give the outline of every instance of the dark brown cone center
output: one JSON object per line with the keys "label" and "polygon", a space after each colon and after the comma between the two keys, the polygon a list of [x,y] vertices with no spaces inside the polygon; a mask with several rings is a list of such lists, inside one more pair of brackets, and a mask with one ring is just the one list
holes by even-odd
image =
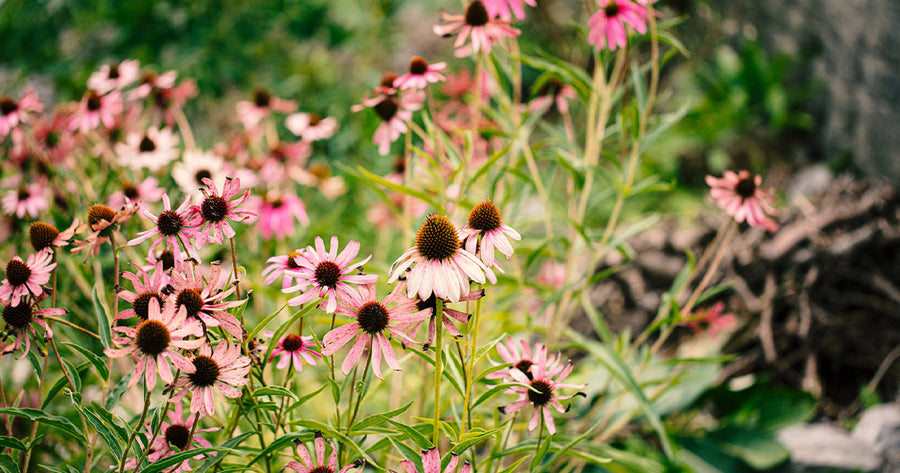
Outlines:
{"label": "dark brown cone center", "polygon": [[6,276],[10,285],[15,286],[19,286],[25,284],[31,276],[32,271],[26,263],[20,260],[14,259],[9,261],[6,267]]}
{"label": "dark brown cone center", "polygon": [[746,199],[752,197],[755,193],[756,189],[756,185],[753,176],[751,176],[740,180],[735,187],[735,191],[742,199]]}
{"label": "dark brown cone center", "polygon": [[53,242],[59,234],[59,231],[53,226],[44,222],[36,221],[31,224],[29,229],[30,241],[36,252],[52,246]]}
{"label": "dark brown cone center", "polygon": [[358,322],[361,328],[366,332],[370,334],[376,334],[381,332],[387,327],[389,320],[389,315],[384,306],[377,302],[367,302],[359,309],[358,316]]}
{"label": "dark brown cone center", "polygon": [[267,91],[263,89],[257,89],[254,93],[254,102],[257,107],[262,108],[266,108],[270,106],[271,98],[271,94]]}
{"label": "dark brown cone center", "polygon": [[5,306],[2,313],[3,320],[10,326],[16,329],[23,329],[27,327],[32,320],[32,306],[24,300],[20,300],[19,305],[13,306]]}
{"label": "dark brown cone center", "polygon": [[414,56],[411,60],[409,67],[409,72],[414,75],[424,75],[427,71],[428,67],[428,63],[422,58],[418,56]]}
{"label": "dark brown cone center", "polygon": [[501,227],[502,223],[502,218],[498,210],[491,202],[487,201],[478,204],[473,208],[468,217],[468,226],[477,230],[484,232],[492,231]]}
{"label": "dark brown cone center", "polygon": [[187,448],[190,435],[190,431],[187,426],[180,424],[171,424],[166,430],[164,435],[167,442],[171,446],[176,447],[179,451],[183,451]]}
{"label": "dark brown cone center", "polygon": [[220,368],[217,362],[209,356],[203,355],[197,355],[192,361],[195,369],[194,373],[188,374],[189,379],[196,387],[205,387],[213,385],[218,379],[220,372]]}
{"label": "dark brown cone center", "polygon": [[101,107],[101,99],[99,95],[94,91],[89,91],[87,98],[87,109],[90,111],[98,111]]}
{"label": "dark brown cone center", "polygon": [[205,198],[201,205],[201,213],[204,219],[214,223],[219,222],[225,218],[228,210],[228,202],[221,196],[212,195]]}
{"label": "dark brown cone center", "polygon": [[319,263],[314,272],[315,278],[319,286],[332,288],[336,287],[341,273],[338,265],[330,261],[324,261]]}
{"label": "dark brown cone center", "polygon": [[536,406],[542,406],[548,403],[552,397],[552,387],[548,382],[542,379],[531,380],[530,386],[538,392],[528,389],[528,395],[529,401],[533,403]]}
{"label": "dark brown cone center", "polygon": [[120,75],[118,64],[110,64],[109,67],[108,78],[111,79],[117,79],[121,76]]}
{"label": "dark brown cone center", "polygon": [[489,16],[486,8],[482,2],[478,0],[474,0],[468,7],[465,13],[465,20],[466,24],[475,27],[483,26],[489,22]]}
{"label": "dark brown cone center", "polygon": [[282,348],[286,351],[291,352],[295,352],[301,350],[304,346],[302,338],[299,336],[294,334],[290,334],[285,337],[282,343]]}
{"label": "dark brown cone center", "polygon": [[606,18],[611,18],[617,16],[619,12],[619,7],[616,1],[610,1],[604,8],[604,14]]}
{"label": "dark brown cone center", "polygon": [[171,341],[170,333],[165,324],[157,320],[144,320],[137,328],[135,336],[135,344],[141,352],[151,356],[156,356],[164,352],[169,345]]}
{"label": "dark brown cone center", "polygon": [[18,110],[18,103],[10,97],[5,95],[0,97],[0,114],[4,115],[4,116],[12,113]]}
{"label": "dark brown cone center", "polygon": [[132,308],[137,316],[142,320],[147,320],[149,317],[149,303],[151,299],[156,299],[161,308],[164,303],[164,299],[156,292],[145,292],[137,296],[132,305]]}
{"label": "dark brown cone center", "polygon": [[133,183],[129,182],[125,182],[122,187],[123,193],[127,199],[133,200],[137,200],[139,197],[139,192],[137,187]]}
{"label": "dark brown cone center", "polygon": [[446,217],[439,215],[430,215],[419,229],[416,235],[416,245],[419,253],[426,258],[430,260],[445,260],[455,255],[459,248],[459,240],[456,229],[452,223]]}
{"label": "dark brown cone center", "polygon": [[150,153],[156,150],[156,146],[153,140],[145,134],[139,144],[139,151],[143,153]]}
{"label": "dark brown cone center", "polygon": [[204,178],[209,179],[213,178],[212,177],[212,173],[208,170],[203,169],[198,171],[197,171],[195,175],[195,179],[198,184],[204,185],[203,180]]}
{"label": "dark brown cone center", "polygon": [[173,236],[178,234],[184,226],[184,222],[182,217],[172,210],[165,210],[159,214],[157,224],[158,230],[164,235],[169,236]]}
{"label": "dark brown cone center", "polygon": [[385,99],[378,103],[373,107],[376,113],[383,121],[388,122],[394,117],[399,109],[399,105],[393,97],[386,97]]}
{"label": "dark brown cone center", "polygon": [[531,360],[522,359],[513,366],[513,368],[517,369],[524,374],[530,379],[534,378],[533,377],[530,371],[530,367],[534,364]]}
{"label": "dark brown cone center", "polygon": [[185,289],[180,291],[176,297],[176,305],[178,309],[182,306],[186,307],[187,316],[190,317],[196,318],[203,306],[204,302],[200,292],[195,289]]}

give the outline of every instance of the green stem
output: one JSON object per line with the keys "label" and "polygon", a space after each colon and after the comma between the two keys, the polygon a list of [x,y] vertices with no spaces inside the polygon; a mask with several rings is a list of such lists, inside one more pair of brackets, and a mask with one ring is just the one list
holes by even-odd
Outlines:
{"label": "green stem", "polygon": [[544,416],[540,414],[540,420],[538,437],[536,445],[533,459],[531,463],[530,471],[534,471],[535,467],[538,466],[541,460],[538,455],[541,449],[541,445],[543,436],[544,424]]}
{"label": "green stem", "polygon": [[437,448],[439,444],[440,428],[440,385],[442,372],[443,326],[443,299],[437,296],[435,309],[436,325],[435,358],[434,375],[434,410],[433,433],[433,445]]}
{"label": "green stem", "polygon": [[[376,349],[378,348],[374,346],[370,346],[367,360],[363,375],[362,386],[357,394],[357,402],[353,409],[352,414],[347,425],[347,434],[350,435],[350,430],[357,416],[363,397],[363,391],[367,382],[372,360],[372,350]],[[375,343],[374,338],[370,343],[370,345],[374,345]],[[356,390],[356,386],[351,386],[352,390]]]}
{"label": "green stem", "polygon": [[124,473],[124,466],[130,450],[131,445],[138,432],[144,424],[146,417],[148,411],[151,393],[152,392],[147,386],[145,381],[144,385],[145,391],[145,395],[142,413],[136,427],[132,430],[123,452],[122,458],[120,459],[119,468],[120,473]]}
{"label": "green stem", "polygon": [[472,429],[470,406],[472,385],[474,381],[474,374],[475,356],[477,349],[478,332],[480,316],[482,305],[483,297],[476,300],[475,309],[469,322],[472,332],[470,354],[466,370],[466,386],[464,400],[463,420],[462,425],[470,430]]}

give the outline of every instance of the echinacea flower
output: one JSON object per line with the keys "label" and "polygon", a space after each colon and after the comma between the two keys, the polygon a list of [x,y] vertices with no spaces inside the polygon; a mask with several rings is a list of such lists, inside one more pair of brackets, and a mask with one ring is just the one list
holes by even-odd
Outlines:
{"label": "echinacea flower", "polygon": [[[429,314],[428,321],[427,338],[422,349],[426,349],[433,344],[436,333],[436,305],[437,299],[434,293],[427,300],[417,300],[416,307],[420,310],[427,310]],[[467,323],[470,318],[470,314],[443,305],[442,314],[442,324],[451,336],[457,338],[462,337],[461,333],[453,321],[454,320],[460,323]],[[398,329],[402,331],[410,337],[414,338],[423,324],[424,320],[414,322],[402,323],[398,324]],[[467,294],[461,297],[458,302],[464,302],[477,300],[484,296],[484,289],[472,290]],[[398,282],[398,286],[405,285],[405,279],[401,278]]]}
{"label": "echinacea flower", "polygon": [[[168,420],[163,420],[159,427],[159,433],[149,448],[147,458],[148,463],[152,464],[178,453],[198,447],[212,447],[211,443],[197,434],[204,432],[210,432],[218,430],[217,428],[198,429],[193,426],[198,420],[199,415],[191,414],[185,419],[182,404],[178,401],[167,415]],[[177,473],[191,470],[189,463],[190,459],[186,459],[172,469],[166,469],[172,473]],[[137,458],[130,458],[124,465],[125,469],[129,471],[137,471]],[[153,430],[151,422],[146,422],[147,432],[152,434]],[[193,456],[193,459],[201,459],[205,457],[203,454]],[[190,437],[193,430],[194,436]],[[141,447],[138,451],[144,451]],[[141,441],[139,436],[136,440]]]}
{"label": "echinacea flower", "polygon": [[56,109],[49,118],[41,116],[33,122],[32,127],[33,140],[38,149],[50,163],[60,163],[72,159],[71,155],[77,144],[76,136],[69,130],[70,116],[62,110]]}
{"label": "echinacea flower", "polygon": [[195,332],[196,321],[186,321],[187,312],[183,307],[176,311],[174,305],[168,304],[161,309],[159,301],[150,297],[148,305],[148,318],[134,327],[117,326],[112,329],[124,336],[112,340],[119,348],[104,349],[104,354],[112,358],[131,355],[136,364],[128,384],[129,388],[135,385],[143,376],[147,390],[151,391],[156,384],[157,374],[166,384],[174,382],[171,365],[184,372],[193,366],[178,350],[194,350],[204,343],[204,339],[186,339]]}
{"label": "echinacea flower", "polygon": [[142,133],[136,131],[130,132],[126,135],[126,142],[115,144],[115,151],[118,157],[119,164],[137,170],[144,168],[154,172],[159,171],[179,156],[180,152],[177,147],[179,140],[176,134],[170,129],[166,127],[160,128],[151,127]]}
{"label": "echinacea flower", "polygon": [[172,295],[168,302],[173,303],[178,307],[186,307],[188,317],[199,320],[203,326],[194,333],[199,336],[210,327],[220,326],[229,334],[239,339],[243,339],[243,328],[237,318],[225,310],[242,305],[246,300],[239,300],[224,302],[225,298],[234,293],[236,289],[233,284],[228,290],[222,290],[226,280],[222,272],[221,264],[217,262],[212,263],[208,279],[204,279],[197,263],[190,261],[182,267],[183,271],[172,271],[170,277],[170,284],[173,288]]}
{"label": "echinacea flower", "polygon": [[355,318],[356,321],[333,329],[323,336],[322,354],[329,357],[355,337],[357,337],[342,365],[342,371],[346,375],[358,361],[364,350],[369,350],[373,371],[378,378],[383,379],[381,372],[381,362],[382,356],[389,367],[395,370],[400,370],[396,356],[386,334],[394,335],[410,343],[416,343],[398,328],[397,323],[415,323],[429,316],[428,310],[419,310],[416,305],[416,301],[405,296],[401,285],[397,285],[394,289],[382,302],[378,302],[374,284],[366,284],[360,287],[360,295],[354,294],[342,298],[342,305],[338,306],[334,313]]}
{"label": "echinacea flower", "polygon": [[589,30],[588,42],[595,45],[596,49],[604,49],[615,50],[619,47],[624,47],[627,42],[627,32],[626,25],[630,25],[642,35],[647,31],[646,23],[649,19],[649,14],[646,8],[629,0],[602,0],[598,2],[599,9],[589,20]]}
{"label": "echinacea flower", "polygon": [[13,306],[18,306],[22,298],[30,294],[36,297],[43,293],[42,285],[49,281],[52,270],[56,267],[51,250],[46,249],[29,255],[25,262],[17,255],[7,263],[5,271],[6,278],[0,284],[0,300],[7,301]]}
{"label": "echinacea flower", "polygon": [[229,398],[237,398],[241,396],[241,391],[237,387],[243,386],[249,382],[247,375],[251,369],[249,357],[241,355],[241,346],[232,344],[228,341],[223,340],[218,343],[214,352],[209,344],[200,345],[199,353],[181,371],[187,376],[182,376],[175,384],[173,389],[178,392],[170,398],[170,402],[180,402],[190,390],[192,394],[190,409],[190,413],[213,416],[215,412],[214,388]]}
{"label": "echinacea flower", "polygon": [[124,271],[120,275],[131,282],[135,291],[130,291],[120,286],[116,287],[117,296],[132,304],[131,308],[124,309],[115,315],[114,320],[125,320],[137,316],[141,321],[149,319],[149,308],[151,299],[157,301],[158,305],[163,306],[166,300],[165,289],[169,282],[169,278],[165,272],[162,261],[157,261],[153,268],[152,274],[137,265],[132,264],[136,269],[136,273]]}
{"label": "echinacea flower", "polygon": [[442,62],[433,64],[429,64],[422,58],[418,56],[414,56],[410,61],[409,72],[400,76],[394,80],[393,86],[398,89],[402,90],[411,88],[416,89],[423,89],[430,83],[443,82],[447,78],[440,73],[446,68],[446,63]]}
{"label": "echinacea flower", "polygon": [[178,161],[173,165],[171,175],[183,192],[198,201],[204,197],[200,190],[203,185],[203,178],[209,178],[215,182],[219,182],[226,177],[224,173],[225,162],[223,158],[215,154],[195,149],[185,151],[181,161]]}
{"label": "echinacea flower", "polygon": [[374,96],[364,98],[362,105],[353,106],[352,111],[358,111],[365,107],[371,107],[382,121],[373,136],[373,141],[378,147],[379,154],[387,156],[391,144],[407,131],[407,123],[411,121],[413,113],[422,107],[424,99],[423,91],[416,90],[408,90],[397,93],[395,89],[388,89],[388,93],[381,93]]}
{"label": "echinacea flower", "polygon": [[[507,20],[491,18],[484,3],[479,0],[473,0],[469,5],[463,15],[451,15],[442,11],[442,20],[448,23],[441,25],[434,25],[433,30],[435,34],[446,37],[459,29],[459,35],[453,45],[456,57],[464,57],[482,51],[489,53],[493,44],[499,42],[508,37],[516,37],[520,34],[519,30],[510,26],[511,22]],[[467,44],[467,40],[471,35],[471,44]]]}
{"label": "echinacea flower", "polygon": [[[421,460],[423,468],[422,473],[441,473],[441,456],[437,447],[433,447],[421,451]],[[457,453],[451,451],[451,457],[446,467],[444,468],[443,473],[455,473],[459,462],[459,457]],[[414,462],[405,458],[401,463],[407,473],[420,473]],[[473,467],[467,460],[459,471],[459,473],[471,473]]]}
{"label": "echinacea flower", "polygon": [[278,277],[282,277],[282,289],[288,288],[300,277],[291,271],[299,269],[299,266],[295,258],[302,254],[303,249],[296,249],[285,255],[279,255],[268,258],[266,262],[269,264],[263,271],[261,275],[265,277],[264,283],[268,285],[275,281]]}
{"label": "echinacea flower", "polygon": [[14,215],[19,218],[23,218],[27,215],[34,218],[38,217],[42,211],[46,211],[49,207],[48,195],[43,178],[30,183],[20,182],[17,188],[9,190],[4,196],[2,200],[2,209],[5,214],[10,215]]}
{"label": "echinacea flower", "polygon": [[76,218],[72,223],[69,228],[61,232],[54,226],[45,222],[39,221],[32,222],[29,228],[29,233],[30,241],[34,249],[38,252],[47,248],[68,246],[70,240],[74,235],[80,223]]}
{"label": "echinacea flower", "polygon": [[529,404],[533,404],[533,413],[528,428],[529,432],[533,431],[538,425],[541,415],[550,434],[556,434],[556,428],[550,408],[551,406],[561,413],[568,411],[559,401],[569,399],[577,395],[585,395],[581,392],[569,395],[561,395],[557,391],[564,388],[582,389],[585,385],[562,384],[574,368],[570,360],[564,365],[560,364],[561,359],[557,356],[548,360],[546,349],[537,351],[535,363],[530,367],[530,376],[516,368],[507,371],[517,384],[507,389],[506,394],[518,394],[518,399],[512,403],[499,408],[501,413],[507,414],[516,412]]}
{"label": "echinacea flower", "polygon": [[409,297],[427,300],[433,293],[438,297],[457,303],[464,294],[468,294],[471,280],[483,285],[486,280],[485,272],[487,268],[476,256],[461,246],[455,226],[444,215],[429,215],[417,232],[414,246],[409,249],[394,262],[390,270],[389,284],[394,282],[412,266],[412,270],[407,275],[407,292]]}
{"label": "echinacea flower", "polygon": [[[30,350],[31,340],[38,337],[37,326],[43,328],[45,332],[44,339],[50,339],[53,335],[52,329],[42,317],[47,316],[57,316],[64,315],[67,311],[61,308],[37,308],[40,303],[47,295],[43,292],[32,299],[22,298],[16,303],[3,301],[2,319],[6,324],[5,332],[9,334],[15,334],[16,340],[12,351],[18,350],[24,342],[25,349],[19,359],[25,357]],[[0,343],[6,337],[0,336]]]}
{"label": "echinacea flower", "polygon": [[[512,337],[508,337],[505,343],[500,343],[496,345],[497,351],[504,363],[499,363],[490,360],[493,366],[504,366],[504,364],[510,364],[509,369],[495,371],[485,376],[486,379],[499,379],[508,378],[512,381],[512,376],[509,372],[509,370],[515,369],[526,375],[529,379],[533,379],[532,368],[540,356],[547,356],[547,347],[539,342],[535,343],[533,351],[529,344],[524,340],[519,340],[520,350]],[[557,354],[547,360],[548,364],[552,365],[556,362]],[[539,355],[542,351],[543,355]]]}
{"label": "echinacea flower", "polygon": [[88,212],[87,225],[92,232],[82,241],[76,240],[72,252],[73,254],[78,253],[86,248],[90,248],[89,253],[95,256],[99,254],[99,249],[102,243],[108,241],[116,229],[116,224],[125,221],[133,216],[137,209],[137,204],[128,204],[124,206],[118,211],[114,211],[110,207],[100,204],[95,204],[90,207]]}
{"label": "echinacea flower", "polygon": [[188,214],[194,222],[198,235],[196,241],[196,246],[201,247],[208,241],[222,244],[225,238],[232,238],[236,233],[228,222],[244,222],[258,215],[254,211],[238,208],[250,195],[249,188],[239,195],[241,179],[227,177],[221,193],[210,178],[202,178],[204,186],[201,190],[204,197],[200,205],[191,207]]}
{"label": "echinacea flower", "polygon": [[138,79],[140,75],[140,70],[139,61],[135,60],[125,60],[120,63],[111,63],[102,65],[99,70],[92,73],[89,77],[87,83],[87,87],[102,94],[112,90],[121,90],[130,85]]}
{"label": "echinacea flower", "polygon": [[295,234],[295,220],[302,225],[308,225],[310,221],[303,202],[298,196],[287,192],[269,191],[265,197],[254,200],[255,206],[259,219],[256,227],[264,238],[268,239],[274,236],[280,239]]}
{"label": "echinacea flower", "polygon": [[102,123],[107,129],[111,129],[115,125],[116,117],[123,111],[123,104],[121,98],[121,94],[115,90],[103,95],[90,89],[84,96],[70,122],[70,129],[79,131],[85,133],[96,128]]}
{"label": "echinacea flower", "polygon": [[190,241],[191,238],[197,238],[199,234],[193,225],[192,218],[188,213],[190,200],[188,196],[177,209],[172,210],[168,194],[163,194],[162,198],[165,209],[156,216],[148,211],[146,205],[141,204],[140,213],[155,224],[154,228],[138,233],[137,237],[126,242],[130,246],[136,245],[151,238],[156,237],[149,249],[150,254],[161,243],[165,243],[164,248],[173,250],[176,260],[183,261],[182,246],[189,257],[200,260],[195,247]]}
{"label": "echinacea flower", "polygon": [[111,208],[119,208],[129,204],[135,204],[139,202],[150,203],[157,203],[166,191],[158,186],[159,182],[154,176],[149,176],[138,184],[128,180],[121,181],[121,190],[117,191],[110,195],[109,200]]}
{"label": "echinacea flower", "polygon": [[[312,336],[302,336],[295,334],[289,334],[280,338],[276,344],[271,354],[270,361],[278,357],[280,358],[275,368],[282,370],[290,365],[298,372],[302,370],[303,366],[303,359],[311,366],[317,365],[314,357],[322,358],[322,355],[312,349],[316,346]],[[273,331],[264,333],[269,337],[274,336]]]}
{"label": "echinacea flower", "polygon": [[744,169],[737,173],[729,170],[724,173],[722,179],[707,175],[706,182],[710,187],[710,197],[719,207],[723,209],[739,223],[746,221],[749,225],[773,232],[778,229],[778,225],[767,216],[775,211],[772,205],[774,198],[769,191],[763,190],[760,186],[763,178],[759,175],[754,175]]}
{"label": "echinacea flower", "polygon": [[712,307],[699,310],[687,316],[679,325],[685,326],[692,330],[695,334],[706,332],[710,338],[715,338],[721,330],[727,332],[732,330],[736,327],[738,320],[737,315],[730,313],[723,313],[726,305],[720,301],[713,305]]}
{"label": "echinacea flower", "polygon": [[497,17],[506,20],[510,20],[513,13],[517,19],[521,20],[525,18],[524,4],[528,4],[529,6],[536,7],[537,5],[535,0],[481,0],[485,7],[491,17]]}
{"label": "echinacea flower", "polygon": [[0,96],[0,139],[6,137],[12,129],[16,128],[20,122],[25,120],[26,116],[26,112],[39,112],[43,110],[43,105],[35,92],[30,90],[18,101],[6,95]]}
{"label": "echinacea flower", "polygon": [[546,82],[528,104],[528,108],[530,112],[537,112],[548,108],[554,106],[559,113],[563,114],[567,114],[569,109],[568,101],[576,99],[578,97],[574,87],[561,81],[557,78],[552,78]]}
{"label": "echinacea flower", "polygon": [[334,313],[337,307],[338,298],[345,300],[350,297],[358,297],[356,291],[348,284],[369,284],[377,281],[378,275],[355,274],[357,270],[371,259],[371,255],[359,262],[351,263],[360,250],[360,242],[351,240],[340,254],[338,254],[339,245],[337,236],[332,236],[330,243],[330,250],[326,251],[323,239],[317,236],[315,240],[315,248],[310,246],[294,259],[300,269],[289,271],[297,280],[297,284],[282,290],[286,293],[302,292],[288,301],[289,305],[294,306],[306,303],[316,298],[327,298],[323,309],[328,313]]}
{"label": "echinacea flower", "polygon": [[241,101],[236,104],[236,109],[239,120],[247,130],[254,130],[262,119],[268,116],[272,111],[276,111],[286,113],[294,112],[297,108],[296,102],[288,100],[281,99],[273,95],[267,90],[263,88],[258,88],[253,92],[253,101]]}
{"label": "echinacea flower", "polygon": [[475,206],[468,216],[467,225],[459,230],[459,236],[465,246],[466,250],[474,254],[479,254],[483,263],[487,266],[493,265],[495,261],[494,255],[495,249],[509,258],[514,253],[507,237],[517,240],[521,239],[520,234],[512,228],[502,223],[502,218],[498,209],[488,200]]}
{"label": "echinacea flower", "polygon": [[345,473],[352,469],[360,468],[364,466],[364,461],[359,459],[350,464],[338,470],[337,459],[337,450],[329,439],[327,442],[331,449],[331,453],[327,464],[325,463],[326,447],[326,442],[321,431],[316,431],[314,435],[314,439],[316,462],[313,461],[308,450],[299,440],[295,440],[295,446],[297,454],[300,458],[299,462],[295,460],[287,463],[283,468],[288,468],[300,473]]}
{"label": "echinacea flower", "polygon": [[319,115],[315,113],[295,113],[286,117],[285,122],[285,127],[292,133],[305,141],[317,141],[329,138],[337,132],[339,125],[336,119],[332,117],[323,118]]}

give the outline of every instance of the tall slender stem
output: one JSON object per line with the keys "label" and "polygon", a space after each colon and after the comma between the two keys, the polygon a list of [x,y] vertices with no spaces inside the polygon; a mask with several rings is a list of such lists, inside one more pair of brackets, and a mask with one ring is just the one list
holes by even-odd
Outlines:
{"label": "tall slender stem", "polygon": [[122,458],[120,459],[119,468],[120,473],[124,473],[124,466],[129,453],[130,447],[136,436],[138,431],[143,425],[148,411],[151,393],[152,391],[147,386],[145,380],[144,384],[145,394],[142,413],[136,427],[132,430],[123,452]]}
{"label": "tall slender stem", "polygon": [[[236,253],[235,249],[234,236],[230,240],[230,245],[232,262],[234,274],[236,291],[236,295],[239,300],[241,297],[241,291],[239,283],[238,272],[238,267],[236,261]],[[243,326],[243,311],[241,311],[240,318],[241,325]]]}
{"label": "tall slender stem", "polygon": [[471,420],[470,406],[472,385],[474,381],[474,373],[475,357],[477,349],[478,330],[483,297],[476,300],[475,309],[469,322],[471,328],[472,334],[470,354],[466,369],[466,383],[464,401],[463,420],[462,424],[464,428],[472,429]]}
{"label": "tall slender stem", "polygon": [[[372,350],[378,348],[373,346],[375,342],[373,337],[370,343],[369,352],[363,375],[362,386],[357,395],[357,401],[355,406],[353,407],[352,414],[347,425],[347,433],[349,434],[354,421],[357,416],[363,396],[363,391],[367,382],[372,360]],[[355,386],[351,386],[352,390],[356,390]]]}
{"label": "tall slender stem", "polygon": [[433,437],[433,445],[437,448],[439,444],[440,428],[440,408],[441,404],[440,397],[440,384],[442,372],[443,328],[443,299],[437,296],[435,309],[436,325],[435,358],[434,375],[434,414]]}

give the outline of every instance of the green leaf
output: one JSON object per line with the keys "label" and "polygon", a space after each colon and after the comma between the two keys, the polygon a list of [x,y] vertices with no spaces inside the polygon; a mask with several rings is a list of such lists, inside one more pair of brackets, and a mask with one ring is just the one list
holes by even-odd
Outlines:
{"label": "green leaf", "polygon": [[318,394],[323,391],[326,386],[322,385],[320,388],[313,392],[300,397],[297,401],[289,406],[286,410],[287,413],[298,407],[302,405],[310,399]]}
{"label": "green leaf", "polygon": [[273,313],[268,316],[264,319],[252,330],[248,333],[247,338],[252,339],[273,319],[279,314],[280,314],[283,309],[288,306],[287,302],[277,310]]}
{"label": "green leaf", "polygon": [[768,470],[787,460],[791,453],[776,439],[774,434],[770,432],[765,432],[741,430],[732,430],[727,433],[720,431],[716,435],[722,434],[722,437],[716,439],[716,443],[720,443],[723,451],[741,459],[757,470]]}
{"label": "green leaf", "polygon": [[534,471],[536,466],[540,465],[542,461],[546,460],[547,454],[552,444],[552,436],[548,435],[548,438],[544,439],[538,447],[532,459],[531,465],[529,470]]}
{"label": "green leaf", "polygon": [[106,308],[102,304],[99,299],[98,290],[95,285],[92,290],[92,301],[98,325],[98,332],[102,344],[105,349],[111,348],[110,322]]}
{"label": "green leaf", "polygon": [[21,473],[18,465],[18,461],[14,459],[11,455],[4,454],[0,456],[0,472],[7,473]]}
{"label": "green leaf", "polygon": [[100,405],[93,401],[89,407],[83,407],[74,403],[75,408],[84,416],[102,438],[111,451],[115,458],[121,458],[123,454],[124,445],[128,438],[128,434],[122,426],[116,424],[113,414],[99,406]]}
{"label": "green leaf", "polygon": [[352,432],[357,432],[371,426],[377,425],[387,420],[391,419],[404,412],[414,403],[411,401],[400,408],[379,414],[373,415],[353,425],[350,430]]}
{"label": "green leaf", "polygon": [[394,421],[388,418],[388,422],[395,426],[399,430],[407,436],[411,440],[417,444],[421,449],[427,449],[433,446],[431,442],[423,435],[415,429],[405,424]]}
{"label": "green leaf", "polygon": [[484,393],[476,399],[472,405],[472,409],[473,409],[494,396],[498,393],[509,389],[510,385],[506,384],[501,384],[493,387]]}
{"label": "green leaf", "polygon": [[253,397],[268,396],[289,397],[294,401],[298,401],[299,397],[291,391],[281,386],[267,386],[256,389],[252,394]]}
{"label": "green leaf", "polygon": [[93,365],[101,379],[105,382],[109,380],[109,371],[104,359],[86,348],[72,343],[62,342],[62,344],[82,355],[87,361]]}
{"label": "green leaf", "polygon": [[20,440],[16,438],[12,437],[4,436],[0,436],[0,447],[5,448],[9,448],[21,450],[23,451],[27,450],[27,446]]}
{"label": "green leaf", "polygon": [[402,185],[396,184],[372,173],[360,166],[357,166],[356,170],[366,178],[387,188],[416,198],[428,204],[432,207],[435,208],[438,213],[445,214],[446,212],[443,207],[431,198],[428,194]]}
{"label": "green leaf", "polygon": [[458,443],[453,447],[452,451],[460,455],[473,446],[486,440],[506,428],[506,422],[499,427],[491,430],[485,430],[477,427],[461,435]]}
{"label": "green leaf", "polygon": [[125,376],[120,379],[113,387],[113,388],[109,390],[105,405],[106,410],[111,409],[120,401],[122,396],[127,389],[128,382],[130,381],[130,376]]}
{"label": "green leaf", "polygon": [[[52,386],[47,395],[42,402],[41,408],[45,410],[58,393],[68,386],[68,382],[64,375],[61,375],[60,379]],[[78,376],[83,375],[91,365],[86,362],[77,367]]]}
{"label": "green leaf", "polygon": [[234,448],[242,442],[248,437],[254,434],[253,432],[245,432],[225,442],[221,447],[230,450],[224,454],[213,457],[211,456],[199,467],[192,473],[204,473],[214,466],[217,463],[223,460],[228,454],[232,452]]}
{"label": "green leaf", "polygon": [[500,473],[511,473],[516,470],[516,468],[528,458],[527,456],[523,455],[517,460],[513,463],[499,472]]}
{"label": "green leaf", "polygon": [[172,466],[179,464],[184,461],[192,458],[198,455],[204,455],[212,453],[228,452],[232,454],[233,450],[220,447],[203,447],[184,451],[159,460],[149,465],[146,469],[142,470],[142,473],[154,473],[161,472]]}
{"label": "green leaf", "polygon": [[378,465],[358,444],[342,433],[334,429],[330,426],[321,422],[312,420],[299,420],[293,423],[314,431],[317,430],[322,431],[325,436],[330,438],[339,440],[341,443],[357,452],[368,464],[380,470],[384,470],[384,467]]}
{"label": "green leaf", "polygon": [[52,415],[42,410],[30,408],[0,408],[0,414],[6,414],[24,418],[53,427],[69,435],[83,444],[87,444],[84,436],[75,426],[70,420],[64,417]]}
{"label": "green leaf", "polygon": [[413,462],[419,471],[423,471],[421,456],[420,452],[399,441],[392,436],[388,435],[386,438],[401,454],[405,458]]}

